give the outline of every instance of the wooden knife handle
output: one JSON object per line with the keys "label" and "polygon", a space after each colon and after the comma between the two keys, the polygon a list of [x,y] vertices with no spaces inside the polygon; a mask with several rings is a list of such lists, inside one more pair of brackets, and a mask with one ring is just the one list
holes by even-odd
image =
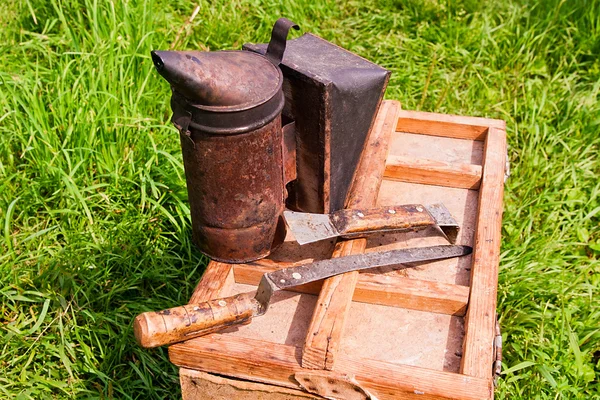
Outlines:
{"label": "wooden knife handle", "polygon": [[145,348],[151,348],[183,341],[196,337],[206,335],[234,325],[249,323],[260,305],[248,292],[231,297],[177,307],[157,312],[145,312],[136,317],[133,325],[135,337],[139,345]]}
{"label": "wooden knife handle", "polygon": [[348,235],[354,237],[358,236],[362,233],[368,233],[379,230],[399,230],[417,228],[421,228],[437,224],[435,220],[423,205],[417,204],[412,205],[406,205],[383,207],[367,209],[350,209],[340,210],[333,213],[331,219],[337,229],[343,236]]}

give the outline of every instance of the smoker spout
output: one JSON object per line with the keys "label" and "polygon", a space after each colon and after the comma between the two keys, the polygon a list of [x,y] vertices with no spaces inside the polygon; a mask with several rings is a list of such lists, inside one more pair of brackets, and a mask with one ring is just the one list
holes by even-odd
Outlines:
{"label": "smoker spout", "polygon": [[158,53],[166,53],[164,52],[158,51],[160,52],[155,51],[151,51],[151,56],[156,69],[160,74],[164,67],[164,62],[161,57],[162,56]]}
{"label": "smoker spout", "polygon": [[232,51],[203,52],[197,51],[152,51],[151,56],[156,69],[161,76],[170,83],[174,91],[179,93],[196,105],[215,107],[234,107],[238,109],[255,106],[271,98],[277,91],[283,79],[278,68],[274,66],[264,57],[250,52]]}

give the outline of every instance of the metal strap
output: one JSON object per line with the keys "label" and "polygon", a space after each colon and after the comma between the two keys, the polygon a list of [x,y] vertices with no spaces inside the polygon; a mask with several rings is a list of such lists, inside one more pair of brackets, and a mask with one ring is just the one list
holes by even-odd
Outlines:
{"label": "metal strap", "polygon": [[493,344],[494,352],[494,360],[492,370],[494,386],[497,386],[498,382],[502,372],[502,336],[500,326],[499,317],[496,313],[495,335]]}
{"label": "metal strap", "polygon": [[505,167],[504,182],[505,183],[506,183],[511,174],[510,162],[508,152],[508,150],[507,150]]}
{"label": "metal strap", "polygon": [[279,66],[283,58],[283,55],[285,51],[288,32],[292,28],[299,31],[299,26],[295,23],[286,18],[279,18],[274,25],[273,28],[270,41],[265,55],[275,66]]}
{"label": "metal strap", "polygon": [[195,149],[195,144],[191,137],[191,133],[189,129],[191,122],[191,118],[192,114],[188,111],[184,109],[182,105],[178,104],[178,107],[173,107],[173,112],[172,121],[175,126],[178,130],[181,136],[184,137],[192,143]]}

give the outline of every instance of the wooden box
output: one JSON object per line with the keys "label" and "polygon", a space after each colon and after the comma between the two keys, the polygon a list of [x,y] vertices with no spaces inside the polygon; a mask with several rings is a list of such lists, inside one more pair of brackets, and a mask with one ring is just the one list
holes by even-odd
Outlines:
{"label": "wooden box", "polygon": [[[506,161],[506,137],[504,121],[400,110],[398,102],[384,100],[372,129],[347,201],[348,208],[414,203],[444,203],[462,226],[457,243],[474,246],[472,256],[429,263],[403,270],[381,269],[350,273],[298,288],[296,292],[279,292],[267,314],[244,326],[171,346],[168,351],[171,361],[179,367],[184,399],[274,399],[319,398],[362,399],[491,399],[493,395],[493,374],[497,278],[499,258],[503,187]],[[253,290],[264,272],[317,259],[396,248],[443,244],[447,242],[433,230],[416,232],[384,234],[366,239],[324,242],[300,247],[291,237],[270,257],[250,264],[234,265],[211,262],[189,303]]]}

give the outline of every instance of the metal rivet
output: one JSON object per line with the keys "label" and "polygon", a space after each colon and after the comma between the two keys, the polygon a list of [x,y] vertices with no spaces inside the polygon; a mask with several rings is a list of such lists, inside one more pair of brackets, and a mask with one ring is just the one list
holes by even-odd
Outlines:
{"label": "metal rivet", "polygon": [[362,218],[363,216],[364,218],[364,214],[361,212],[357,212],[357,216]]}
{"label": "metal rivet", "polygon": [[302,276],[298,273],[296,272],[292,274],[292,277],[295,279],[300,279]]}
{"label": "metal rivet", "polygon": [[220,300],[218,303],[219,306],[224,307],[227,305],[227,302],[223,300]]}
{"label": "metal rivet", "polygon": [[281,279],[280,282],[281,283],[285,283],[286,282],[285,279]]}
{"label": "metal rivet", "polygon": [[422,212],[423,210],[424,209],[420,206],[416,207],[416,209],[418,212]]}
{"label": "metal rivet", "polygon": [[390,210],[389,208],[388,213],[393,214],[397,213],[396,212],[395,210],[391,209]]}

